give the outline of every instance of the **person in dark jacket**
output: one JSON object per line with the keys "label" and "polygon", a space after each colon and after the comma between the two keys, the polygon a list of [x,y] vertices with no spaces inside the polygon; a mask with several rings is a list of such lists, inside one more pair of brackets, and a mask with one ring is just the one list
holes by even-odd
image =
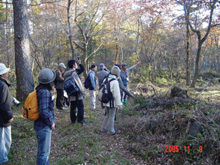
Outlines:
{"label": "person in dark jacket", "polygon": [[11,69],[6,67],[3,63],[0,63],[0,164],[4,163],[8,161],[8,155],[10,148],[12,139],[11,138],[11,124],[13,120],[13,115],[11,105],[12,107],[12,100],[11,95],[9,89],[10,84],[5,80],[8,76],[8,71]]}
{"label": "person in dark jacket", "polygon": [[110,71],[109,72],[103,63],[100,63],[99,66],[100,71],[97,72],[97,76],[99,85],[99,89],[100,87],[103,82],[104,78],[105,78],[109,75]]}
{"label": "person in dark jacket", "polygon": [[64,98],[64,79],[62,75],[62,74],[66,68],[65,64],[64,63],[60,63],[58,66],[58,70],[57,68],[56,73],[55,86],[57,93],[56,104],[56,108],[60,110],[63,110]]}
{"label": "person in dark jacket", "polygon": [[52,85],[51,84],[54,80],[56,77],[56,73],[51,70],[47,68],[44,68],[44,69],[40,71],[38,78],[39,84],[36,88],[37,93],[38,107],[40,115],[39,119],[37,119],[34,123],[34,128],[36,132],[38,143],[37,164],[38,165],[49,165],[49,159],[51,143],[51,138],[52,130],[55,130],[55,126],[54,105],[54,101],[53,96],[51,93],[52,89]]}

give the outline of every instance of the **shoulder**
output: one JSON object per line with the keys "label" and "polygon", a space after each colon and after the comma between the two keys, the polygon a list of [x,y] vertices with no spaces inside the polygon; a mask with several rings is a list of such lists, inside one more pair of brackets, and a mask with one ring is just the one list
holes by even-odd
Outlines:
{"label": "shoulder", "polygon": [[39,89],[41,90],[37,91],[37,95],[39,95],[43,97],[50,97],[51,95],[50,91],[46,89]]}

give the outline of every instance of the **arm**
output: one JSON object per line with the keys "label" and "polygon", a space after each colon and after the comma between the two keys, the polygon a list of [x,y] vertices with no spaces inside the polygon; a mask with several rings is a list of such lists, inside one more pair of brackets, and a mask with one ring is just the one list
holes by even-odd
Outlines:
{"label": "arm", "polygon": [[122,91],[126,93],[126,95],[131,96],[133,95],[126,89],[126,88],[123,84],[122,80],[121,79],[121,78],[116,79],[118,80],[119,86]]}
{"label": "arm", "polygon": [[141,63],[139,62],[135,65],[134,65],[127,69],[129,72],[130,72]]}
{"label": "arm", "polygon": [[111,91],[113,95],[115,103],[118,107],[121,107],[122,105],[121,99],[120,90],[119,86],[118,81],[114,81],[116,82],[113,81],[111,82],[115,82],[111,85],[114,85],[112,87],[112,91]]}
{"label": "arm", "polygon": [[91,73],[89,74],[91,82],[93,89],[96,89],[95,74]]}
{"label": "arm", "polygon": [[77,74],[79,75],[85,71],[85,69],[83,65],[81,64],[79,64],[79,67],[81,68],[77,69],[76,70]]}
{"label": "arm", "polygon": [[64,81],[64,77],[63,79],[61,72],[59,71],[56,72],[57,76],[56,74],[56,80],[60,82],[63,82]]}
{"label": "arm", "polygon": [[[8,102],[9,93],[10,95],[9,89],[5,88],[2,86],[1,85],[0,92],[0,97],[1,95],[0,104],[0,114],[3,118],[5,123],[8,123],[10,119],[14,118],[13,117],[12,111],[11,108],[11,104],[6,103]],[[11,98],[10,96],[10,100],[11,102]]]}
{"label": "arm", "polygon": [[50,114],[49,111],[49,107],[51,100],[51,95],[49,91],[47,90],[42,90],[41,94],[40,94],[42,98],[43,95],[43,98],[41,99],[39,99],[38,106],[39,111],[40,115],[40,116],[49,127],[52,128],[53,122],[53,118]]}

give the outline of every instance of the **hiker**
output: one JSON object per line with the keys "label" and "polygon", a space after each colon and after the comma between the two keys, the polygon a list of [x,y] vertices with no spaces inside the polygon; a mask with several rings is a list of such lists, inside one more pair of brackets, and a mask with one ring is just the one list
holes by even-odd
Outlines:
{"label": "hiker", "polygon": [[106,116],[102,124],[101,128],[101,132],[107,132],[107,135],[114,135],[119,133],[114,129],[114,122],[117,109],[118,107],[121,111],[122,109],[122,105],[121,101],[120,92],[119,84],[116,78],[120,76],[120,71],[119,67],[115,66],[113,66],[111,70],[111,73],[107,79],[108,79],[109,82],[111,79],[115,79],[114,80],[110,82],[110,92],[112,93],[113,99],[106,104],[103,105],[106,107]]}
{"label": "hiker", "polygon": [[[137,64],[132,66],[133,67],[127,68],[127,64],[126,63],[122,63],[121,66],[122,66],[120,74],[123,84],[126,88],[128,87],[129,79],[129,75],[132,70],[141,63],[139,61]],[[123,92],[121,92],[121,97],[123,105],[126,106],[127,104],[127,95]]]}
{"label": "hiker", "polygon": [[99,66],[100,71],[97,72],[97,76],[99,85],[99,89],[101,85],[104,79],[104,78],[108,76],[110,72],[108,71],[107,70],[107,69],[103,63],[100,63]]}
{"label": "hiker", "polygon": [[[79,94],[76,96],[69,96],[70,104],[71,104],[70,113],[70,118],[72,123],[75,123],[77,119],[78,123],[85,124],[89,123],[85,121],[84,118],[84,108],[83,99],[86,94],[83,87],[82,83],[77,73],[76,74],[76,70],[78,66],[75,60],[70,60],[68,63],[69,70],[65,72],[64,77],[64,79],[68,77],[71,73],[75,82],[79,89]],[[78,109],[78,113],[76,117],[76,108]]]}
{"label": "hiker", "polygon": [[54,107],[53,96],[51,92],[52,92],[53,86],[52,88],[52,83],[55,79],[56,77],[56,73],[52,71],[52,70],[48,68],[44,68],[44,69],[40,71],[38,78],[39,84],[36,88],[37,93],[38,107],[39,113],[40,115],[39,119],[35,120],[34,124],[34,128],[36,132],[38,143],[37,164],[38,165],[49,164],[49,159],[51,143],[51,135],[53,130],[55,130],[55,124]]}
{"label": "hiker", "polygon": [[96,77],[95,73],[97,70],[97,66],[95,65],[91,65],[90,69],[88,74],[90,83],[89,84],[90,100],[90,106],[91,110],[95,110],[96,108],[96,88],[97,90]]}
{"label": "hiker", "polygon": [[11,95],[9,89],[10,84],[6,81],[6,79],[8,76],[8,72],[10,69],[11,68],[6,68],[5,64],[1,63],[0,64],[0,164],[7,162],[8,162],[8,155],[10,148],[12,140],[11,135],[11,124],[13,120],[12,105],[12,100]]}
{"label": "hiker", "polygon": [[59,63],[58,68],[56,71],[56,78],[54,82],[57,93],[56,104],[56,108],[60,110],[63,110],[64,109],[63,105],[64,107],[64,79],[62,75],[62,74],[66,68],[65,64],[63,63]]}

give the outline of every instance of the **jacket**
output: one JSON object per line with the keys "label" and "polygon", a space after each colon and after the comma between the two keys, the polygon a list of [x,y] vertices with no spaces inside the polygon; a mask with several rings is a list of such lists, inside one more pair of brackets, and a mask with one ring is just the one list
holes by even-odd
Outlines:
{"label": "jacket", "polygon": [[74,80],[79,89],[79,93],[77,97],[76,99],[76,96],[70,96],[69,99],[71,101],[76,101],[78,98],[78,100],[82,100],[86,95],[86,93],[83,86],[81,81],[77,73],[77,72],[72,69],[71,69],[67,71],[66,71],[64,75],[64,79],[68,77],[71,73],[73,70],[74,72],[72,74]]}
{"label": "jacket", "polygon": [[133,66],[129,68],[124,71],[121,70],[120,75],[123,83],[126,88],[129,82],[129,76],[130,72],[138,65],[133,65]]}
{"label": "jacket", "polygon": [[97,88],[96,80],[96,76],[94,71],[90,70],[89,69],[89,74],[88,72],[89,79],[91,83],[90,82],[89,90],[93,90]]}
{"label": "jacket", "polygon": [[[114,107],[118,107],[122,106],[120,91],[119,84],[117,80],[117,77],[115,75],[111,75],[111,73],[108,78],[108,80],[111,80],[112,78],[116,80],[111,81],[110,84],[110,90],[112,94],[114,99],[113,106]],[[108,104],[103,104],[104,106],[109,107],[110,107],[110,103],[106,103]]]}
{"label": "jacket", "polygon": [[97,72],[97,74],[99,86],[99,88],[102,83],[104,79],[104,78],[108,76],[110,72],[104,70],[100,70],[102,71]]}
{"label": "jacket", "polygon": [[52,95],[50,91],[46,85],[40,85],[36,87],[37,93],[38,107],[40,115],[40,116],[34,123],[34,127],[35,131],[38,131],[47,126],[51,128],[53,123],[55,123],[54,106],[54,101],[52,99]]}
{"label": "jacket", "polygon": [[55,87],[56,89],[60,89],[64,90],[64,79],[60,70],[58,68],[56,71],[56,82]]}
{"label": "jacket", "polygon": [[76,69],[76,73],[79,75],[85,71],[85,69],[83,65],[81,64],[79,64],[79,69]]}
{"label": "jacket", "polygon": [[9,88],[10,84],[5,80],[1,78],[0,79],[0,127],[7,127],[11,125],[11,123],[8,123],[9,120],[13,118],[12,107],[11,109],[12,105],[12,101],[10,92]]}

